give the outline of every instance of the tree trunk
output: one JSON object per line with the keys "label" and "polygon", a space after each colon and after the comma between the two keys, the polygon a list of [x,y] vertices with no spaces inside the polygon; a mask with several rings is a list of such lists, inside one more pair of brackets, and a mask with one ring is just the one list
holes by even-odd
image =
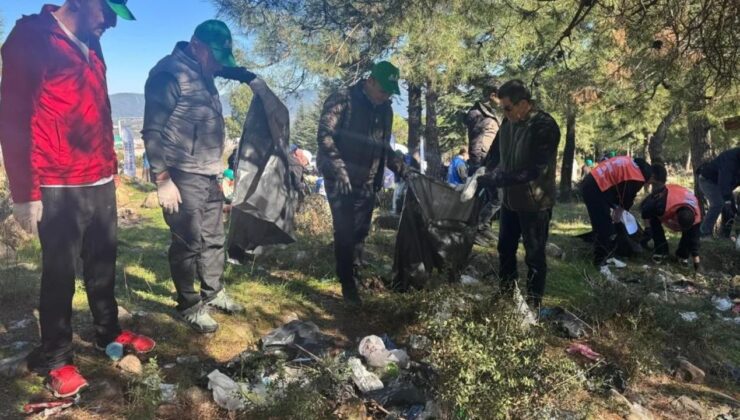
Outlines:
{"label": "tree trunk", "polygon": [[650,138],[648,147],[650,156],[651,163],[664,163],[663,154],[663,144],[667,136],[668,130],[673,123],[681,114],[681,102],[675,102],[668,114],[664,117],[654,133]]}
{"label": "tree trunk", "polygon": [[413,84],[409,84],[408,89],[408,148],[411,153],[419,149],[421,137],[422,123],[422,89],[420,86]]}
{"label": "tree trunk", "polygon": [[694,172],[694,189],[702,209],[703,215],[705,211],[703,203],[704,201],[704,196],[698,185],[698,176],[695,172],[700,166],[711,158],[711,138],[710,131],[711,127],[710,122],[706,115],[702,111],[689,115],[688,122],[688,134],[690,142],[690,148],[691,162]]}
{"label": "tree trunk", "polygon": [[433,178],[437,178],[440,176],[442,164],[441,159],[441,153],[439,145],[439,134],[437,124],[437,109],[438,94],[432,82],[428,80],[426,88],[426,116],[425,139],[425,156],[427,163],[427,169],[426,173]]}
{"label": "tree trunk", "polygon": [[566,133],[560,184],[560,199],[563,201],[570,201],[572,194],[572,177],[575,154],[576,138],[576,120],[577,110],[574,104],[569,104],[566,113]]}

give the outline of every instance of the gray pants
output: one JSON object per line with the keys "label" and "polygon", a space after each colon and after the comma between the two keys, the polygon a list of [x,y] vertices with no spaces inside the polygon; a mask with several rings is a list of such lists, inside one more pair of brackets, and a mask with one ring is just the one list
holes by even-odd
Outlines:
{"label": "gray pants", "polygon": [[702,176],[699,176],[699,186],[704,195],[709,202],[709,208],[706,213],[700,228],[700,232],[702,236],[707,236],[712,235],[715,225],[724,205],[724,200],[719,186],[715,183],[706,179]]}
{"label": "gray pants", "polygon": [[[170,168],[169,172],[172,179],[179,190],[182,200],[177,213],[173,214],[164,213],[164,218],[171,231],[172,241],[169,250],[169,261],[171,274],[177,290],[178,310],[185,311],[213,298],[222,288],[221,278],[225,265],[224,248],[225,237],[222,216],[224,198],[216,176],[208,176],[189,173]],[[200,294],[195,289],[196,276],[200,283]]]}

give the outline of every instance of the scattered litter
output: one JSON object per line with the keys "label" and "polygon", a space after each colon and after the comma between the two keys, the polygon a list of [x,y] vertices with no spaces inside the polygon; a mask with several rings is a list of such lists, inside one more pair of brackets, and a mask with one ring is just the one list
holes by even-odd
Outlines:
{"label": "scattered litter", "polygon": [[560,307],[554,307],[552,308],[542,308],[539,314],[540,320],[553,323],[570,338],[577,339],[587,337],[593,332],[593,328],[579,318],[574,314]]}
{"label": "scattered litter", "polygon": [[177,397],[177,385],[173,384],[160,384],[159,387],[161,395],[161,400],[166,403],[174,403]]}
{"label": "scattered litter", "polygon": [[137,357],[133,355],[127,355],[121,359],[118,363],[118,367],[124,371],[132,374],[139,375],[143,374],[143,369],[141,361]]}
{"label": "scattered litter", "polygon": [[178,356],[176,359],[177,364],[182,364],[180,365],[189,364],[194,364],[199,362],[199,360],[198,356],[194,355],[189,355],[185,356]]}
{"label": "scattered litter", "polygon": [[577,354],[582,356],[588,359],[594,361],[599,361],[602,357],[600,354],[592,350],[588,345],[580,343],[573,343],[567,348],[566,352],[570,354]]}
{"label": "scattered litter", "polygon": [[332,337],[323,334],[313,322],[307,322],[295,320],[271,331],[261,339],[261,349],[266,354],[273,354],[288,359],[293,359],[300,354],[299,346],[315,355],[320,357],[326,354],[333,343]]}
{"label": "scattered litter", "polygon": [[608,265],[604,265],[600,267],[600,272],[605,278],[608,282],[623,285],[618,280],[616,276],[610,270]]}
{"label": "scattered litter", "polygon": [[461,284],[466,285],[476,285],[480,284],[480,280],[477,279],[469,275],[465,274],[463,274],[460,280]]}
{"label": "scattered litter", "polygon": [[659,294],[654,292],[652,292],[648,294],[648,297],[655,300],[660,300],[660,298],[661,298]]}
{"label": "scattered litter", "polygon": [[398,348],[394,341],[392,340],[388,334],[383,334],[382,339],[384,345],[387,350],[394,350]]}
{"label": "scattered litter", "polygon": [[716,309],[722,312],[729,310],[733,307],[733,304],[731,300],[727,298],[722,298],[717,296],[713,296],[711,299],[712,303]]}
{"label": "scattered litter", "polygon": [[123,358],[124,350],[123,345],[117,342],[112,342],[106,346],[105,352],[108,357],[113,361],[117,361]]}
{"label": "scattered litter", "polygon": [[698,292],[698,286],[693,282],[684,280],[680,280],[675,282],[669,286],[669,291],[676,293],[687,294],[694,294]]}
{"label": "scattered litter", "polygon": [[29,372],[27,359],[33,350],[29,349],[19,354],[0,360],[0,376],[8,378],[14,378],[22,376]]}
{"label": "scattered litter", "polygon": [[30,343],[26,341],[18,341],[1,347],[4,349],[8,349],[12,351],[18,351],[22,350],[30,345]]}
{"label": "scattered litter", "polygon": [[358,358],[350,358],[348,361],[348,366],[350,367],[352,380],[362,393],[366,393],[378,390],[383,389],[384,385],[377,375],[368,371],[362,364]]}
{"label": "scattered litter", "polygon": [[141,318],[149,316],[149,313],[145,311],[133,311],[132,314],[135,317],[139,317]]}
{"label": "scattered litter", "polygon": [[610,258],[606,260],[606,263],[611,266],[618,269],[622,269],[627,267],[627,264],[622,261],[615,258]]}
{"label": "scattered litter", "polygon": [[[588,371],[587,376],[592,379],[596,379],[595,384],[590,384],[592,390],[600,389],[604,391],[612,388],[622,393],[624,393],[627,387],[626,373],[615,364],[610,362],[605,364],[598,364],[592,369]],[[597,384],[597,388],[593,386]]]}
{"label": "scattered litter", "polygon": [[249,386],[244,383],[238,383],[233,380],[216,369],[206,376],[209,378],[208,389],[213,391],[213,396],[214,400],[218,406],[229,411],[242,410],[245,406],[245,402],[242,396],[249,391]]}
{"label": "scattered litter", "polygon": [[162,366],[165,369],[171,369],[175,367],[176,367],[176,363],[169,363]]}
{"label": "scattered litter", "polygon": [[694,312],[680,312],[679,314],[683,320],[689,322],[693,322],[697,320],[698,319],[698,315]]}
{"label": "scattered litter", "polygon": [[696,384],[700,384],[704,382],[705,372],[693,364],[683,357],[679,357],[677,360],[677,364],[675,370],[674,375],[676,378],[686,382],[690,382]]}
{"label": "scattered litter", "polygon": [[80,402],[80,396],[77,395],[73,398],[67,398],[55,401],[31,403],[28,403],[23,406],[23,413],[28,414],[33,414],[42,413],[42,418],[46,418],[60,413],[64,410]]}
{"label": "scattered litter", "polygon": [[740,314],[740,303],[736,303],[736,305],[735,303],[732,309],[732,312],[735,314]]}
{"label": "scattered litter", "polygon": [[362,338],[358,348],[359,353],[365,358],[369,366],[376,368],[383,368],[393,362],[402,368],[407,368],[410,361],[407,353],[403,350],[396,349],[392,350],[388,350],[380,337],[373,335]]}
{"label": "scattered litter", "polygon": [[400,379],[380,390],[369,392],[367,396],[377,402],[384,406],[411,406],[425,404],[426,400],[424,393],[412,384]]}
{"label": "scattered litter", "polygon": [[720,318],[725,322],[728,322],[740,325],[740,316],[732,318],[730,317],[724,317]]}
{"label": "scattered litter", "polygon": [[515,310],[520,314],[522,318],[522,322],[521,324],[523,328],[526,328],[533,325],[536,325],[537,321],[535,315],[531,309],[527,304],[518,288],[519,287],[515,287],[514,294],[514,300]]}
{"label": "scattered litter", "polygon": [[13,331],[11,330],[16,330],[25,328],[29,326],[33,321],[33,319],[23,319],[18,321],[14,321],[8,324],[7,329]]}

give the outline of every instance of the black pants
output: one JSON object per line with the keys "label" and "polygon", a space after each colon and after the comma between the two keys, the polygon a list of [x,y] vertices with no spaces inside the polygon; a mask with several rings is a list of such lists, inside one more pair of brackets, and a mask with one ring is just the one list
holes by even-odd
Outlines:
{"label": "black pants", "polygon": [[[690,257],[699,256],[700,242],[700,224],[695,224],[690,230],[683,232],[676,252],[676,256],[682,259],[686,259]],[[657,218],[650,219],[650,231],[653,241],[655,254],[665,255],[669,255],[669,247],[661,221]]]}
{"label": "black pants", "polygon": [[72,303],[75,290],[76,263],[81,257],[83,262],[83,277],[89,305],[93,318],[97,344],[104,347],[116,338],[121,331],[118,321],[118,306],[114,295],[117,245],[117,214],[114,182],[99,186],[64,188],[42,188],[43,216],[38,228],[42,252],[42,272],[40,298],[40,316],[43,366],[37,368],[54,369],[73,362],[72,335]]}
{"label": "black pants", "polygon": [[343,288],[355,288],[353,268],[355,261],[361,259],[362,250],[370,229],[371,221],[375,200],[375,195],[371,192],[357,188],[350,194],[346,195],[337,194],[333,185],[327,184],[327,192],[333,219],[334,241],[334,247],[336,263],[336,273],[341,283]]}
{"label": "black pants", "polygon": [[549,226],[552,213],[551,209],[535,212],[516,212],[502,206],[500,212],[500,227],[498,247],[500,262],[501,289],[508,290],[513,289],[514,282],[518,277],[516,255],[520,238],[522,238],[526,254],[525,261],[528,268],[528,277],[526,293],[528,299],[533,300],[539,305],[544,294],[547,272],[546,249],[549,233]]}
{"label": "black pants", "polygon": [[[224,197],[216,176],[208,176],[189,173],[170,168],[168,172],[179,190],[182,200],[177,213],[173,214],[164,213],[164,218],[171,231],[172,237],[169,252],[170,271],[177,290],[178,311],[185,311],[213,298],[223,287],[221,282],[225,261],[224,245],[225,239],[223,223],[223,205]],[[194,283],[197,278],[200,282],[200,294],[196,291]]]}
{"label": "black pants", "polygon": [[612,256],[616,248],[616,232],[611,215],[611,210],[612,206],[598,187],[595,181],[590,177],[586,177],[581,188],[582,196],[587,209],[593,231],[595,235],[594,246],[594,264],[598,266],[602,265],[606,260]]}

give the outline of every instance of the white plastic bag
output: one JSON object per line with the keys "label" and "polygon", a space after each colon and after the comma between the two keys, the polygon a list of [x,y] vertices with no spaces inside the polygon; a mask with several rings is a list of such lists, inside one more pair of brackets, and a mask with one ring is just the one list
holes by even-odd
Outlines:
{"label": "white plastic bag", "polygon": [[231,411],[244,409],[245,403],[243,396],[249,389],[248,385],[243,383],[238,383],[216,369],[208,375],[209,382],[207,387],[212,390],[214,401],[222,408]]}

